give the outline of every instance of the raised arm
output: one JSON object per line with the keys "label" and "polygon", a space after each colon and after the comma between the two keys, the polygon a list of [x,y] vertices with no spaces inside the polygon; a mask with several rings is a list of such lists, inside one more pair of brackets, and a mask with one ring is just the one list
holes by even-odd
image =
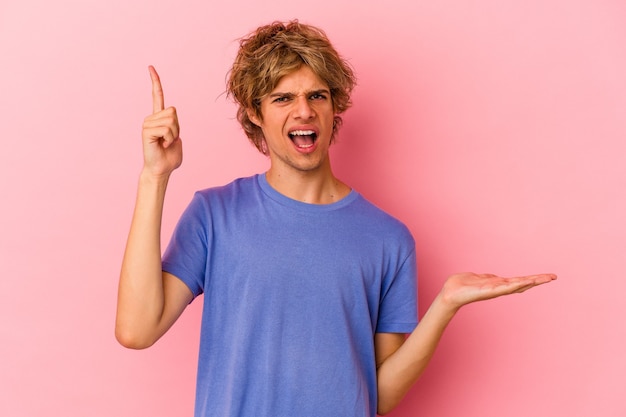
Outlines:
{"label": "raised arm", "polygon": [[135,208],[122,265],[119,284],[115,334],[118,341],[126,347],[138,349],[150,346],[163,335],[180,315],[192,297],[191,291],[176,277],[161,271],[161,248],[160,239],[163,204],[168,181],[171,174],[182,163],[182,143],[179,137],[179,125],[175,107],[165,108],[163,91],[159,77],[152,65],[149,69],[152,82],[153,113],[144,119],[142,135],[144,162],[139,181]]}
{"label": "raised arm", "polygon": [[385,414],[393,409],[423,372],[432,357],[446,327],[461,307],[472,302],[490,299],[509,294],[520,293],[539,285],[550,282],[557,277],[552,274],[543,274],[511,278],[505,278],[489,274],[462,273],[454,275],[448,279],[413,333],[405,341],[403,335],[389,334],[377,334],[375,340],[378,369],[378,414]]}

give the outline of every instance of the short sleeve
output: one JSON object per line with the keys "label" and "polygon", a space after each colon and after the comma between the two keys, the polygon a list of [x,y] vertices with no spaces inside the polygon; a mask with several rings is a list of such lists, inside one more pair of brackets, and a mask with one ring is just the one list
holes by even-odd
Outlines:
{"label": "short sleeve", "polygon": [[170,273],[183,281],[190,289],[195,297],[203,293],[208,253],[209,227],[207,203],[200,193],[196,193],[191,202],[182,215],[175,228],[171,239],[163,255],[162,266],[163,271]]}
{"label": "short sleeve", "polygon": [[415,250],[413,244],[413,248],[398,269],[396,273],[383,289],[380,302],[378,320],[376,328],[376,333],[409,333],[413,331],[416,326],[418,321],[417,314],[417,271]]}

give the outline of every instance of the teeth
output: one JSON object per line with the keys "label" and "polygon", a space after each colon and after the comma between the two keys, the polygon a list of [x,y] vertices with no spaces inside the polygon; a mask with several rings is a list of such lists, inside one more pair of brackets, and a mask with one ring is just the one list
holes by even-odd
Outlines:
{"label": "teeth", "polygon": [[315,134],[315,132],[311,130],[297,130],[289,132],[290,135],[295,136],[304,136],[311,135]]}

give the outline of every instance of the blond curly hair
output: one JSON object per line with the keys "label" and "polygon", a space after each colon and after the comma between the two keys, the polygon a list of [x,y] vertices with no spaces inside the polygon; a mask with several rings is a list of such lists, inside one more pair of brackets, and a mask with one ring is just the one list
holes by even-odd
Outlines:
{"label": "blond curly hair", "polygon": [[249,109],[262,121],[261,102],[276,86],[282,77],[299,69],[302,65],[306,65],[322,80],[328,85],[336,118],[332,135],[333,139],[342,123],[341,115],[352,105],[350,95],[356,83],[355,74],[348,62],[339,55],[321,29],[294,20],[289,22],[275,22],[261,27],[240,40],[240,48],[228,76],[227,93],[238,105],[237,118],[248,138],[260,152],[267,154],[267,148],[261,128],[253,123],[248,116]]}

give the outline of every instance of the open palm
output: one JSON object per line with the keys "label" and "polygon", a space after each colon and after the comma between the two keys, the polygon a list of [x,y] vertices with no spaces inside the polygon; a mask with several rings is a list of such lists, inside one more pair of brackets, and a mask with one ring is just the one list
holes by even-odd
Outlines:
{"label": "open palm", "polygon": [[550,282],[557,278],[555,274],[541,274],[507,278],[492,274],[478,274],[466,272],[452,275],[447,280],[442,290],[442,294],[445,300],[456,308],[473,302],[490,299],[514,293],[520,293],[539,285]]}

